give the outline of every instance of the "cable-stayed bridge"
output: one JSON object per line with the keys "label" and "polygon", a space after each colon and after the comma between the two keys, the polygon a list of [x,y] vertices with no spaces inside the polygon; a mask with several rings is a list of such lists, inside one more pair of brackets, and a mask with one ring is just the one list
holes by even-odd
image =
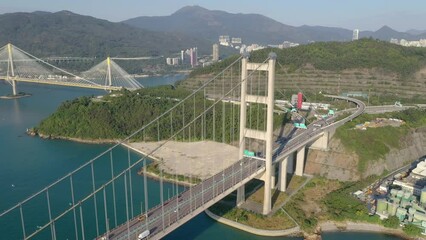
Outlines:
{"label": "cable-stayed bridge", "polygon": [[8,44],[0,48],[0,78],[5,80],[12,85],[13,95],[17,95],[17,82],[28,82],[33,83],[55,85],[86,88],[106,90],[108,91],[115,90],[119,90],[123,88],[130,90],[134,90],[143,87],[142,85],[109,58],[87,71],[83,72],[80,76],[59,68],[49,63],[26,52],[11,44]]}
{"label": "cable-stayed bridge", "polygon": [[[336,116],[311,123],[306,130],[295,129],[285,136],[274,136],[274,101],[275,55],[271,54],[262,63],[250,63],[248,56],[242,56],[206,81],[199,81],[199,88],[129,136],[79,167],[33,195],[0,214],[0,226],[4,226],[10,233],[6,231],[2,234],[12,239],[136,239],[141,232],[149,232],[148,239],[160,239],[230,193],[237,191],[237,206],[245,201],[245,184],[255,178],[262,180],[266,189],[286,190],[288,172],[298,175],[303,175],[306,151],[308,147],[327,148],[330,134],[335,128],[361,114],[366,106],[359,100],[334,96],[329,97],[340,98],[354,102],[358,107],[352,111],[351,115],[335,123]],[[217,173],[197,182],[195,175],[183,176],[175,169],[168,170],[163,161],[158,161],[156,170],[160,185],[154,188],[149,187],[147,175],[150,170],[150,159],[163,149],[167,149],[173,141],[192,142],[201,140],[209,140],[238,146],[238,158],[231,162],[226,162],[222,159],[217,158]],[[157,143],[157,147],[136,159],[132,159],[130,155],[131,149],[125,146],[127,153],[123,155],[123,143],[131,142],[135,137]],[[182,190],[177,187],[171,197],[164,184],[168,180],[181,181],[182,179],[196,183]],[[271,212],[271,191],[264,191],[263,215]],[[257,156],[248,156],[245,151],[258,153]],[[36,213],[43,217],[36,219],[32,217]],[[67,193],[58,196],[58,189]],[[193,172],[192,166],[188,163],[189,172]],[[276,170],[279,179],[274,178]],[[139,171],[142,176],[134,174]],[[232,103],[229,99],[238,100]]]}

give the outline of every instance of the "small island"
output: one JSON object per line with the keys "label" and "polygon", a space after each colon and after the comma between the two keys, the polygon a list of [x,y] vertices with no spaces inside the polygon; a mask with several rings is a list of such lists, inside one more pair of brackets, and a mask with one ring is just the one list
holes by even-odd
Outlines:
{"label": "small island", "polygon": [[23,92],[19,92],[19,93],[15,95],[9,94],[11,95],[1,96],[0,95],[0,99],[16,99],[32,96],[32,94]]}

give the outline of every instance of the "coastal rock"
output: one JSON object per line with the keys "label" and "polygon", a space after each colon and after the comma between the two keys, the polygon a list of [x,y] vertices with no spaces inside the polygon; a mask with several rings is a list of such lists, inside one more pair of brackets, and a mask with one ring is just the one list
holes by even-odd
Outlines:
{"label": "coastal rock", "polygon": [[322,240],[322,239],[321,235],[317,234],[309,234],[311,235],[305,234],[304,236],[304,240]]}
{"label": "coastal rock", "polygon": [[27,135],[32,136],[33,136],[33,137],[38,135],[37,131],[33,128],[28,129],[27,127],[26,133]]}

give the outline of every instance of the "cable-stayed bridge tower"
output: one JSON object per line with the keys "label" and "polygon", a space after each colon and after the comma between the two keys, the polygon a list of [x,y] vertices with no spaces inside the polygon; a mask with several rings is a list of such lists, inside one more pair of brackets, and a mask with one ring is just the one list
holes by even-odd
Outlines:
{"label": "cable-stayed bridge tower", "polygon": [[17,82],[25,82],[45,84],[66,86],[88,88],[106,90],[119,90],[123,88],[130,90],[135,90],[144,87],[109,58],[87,71],[80,76],[55,66],[20,49],[10,43],[0,49],[0,79],[4,79],[12,85],[13,95],[17,95]]}

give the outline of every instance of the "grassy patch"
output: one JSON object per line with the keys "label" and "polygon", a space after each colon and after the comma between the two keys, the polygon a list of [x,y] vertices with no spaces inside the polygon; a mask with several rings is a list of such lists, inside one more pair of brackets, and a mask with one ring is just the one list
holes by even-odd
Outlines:
{"label": "grassy patch", "polygon": [[351,193],[363,188],[375,180],[378,176],[374,176],[365,179],[365,180],[357,182],[350,182],[342,183],[340,188],[329,193],[325,197],[322,202],[326,207],[326,217],[330,220],[341,221],[346,220],[359,221],[378,224],[382,224],[382,222],[377,215],[371,216],[368,215],[368,210],[365,204],[354,197]]}
{"label": "grassy patch", "polygon": [[[179,175],[171,174],[164,172],[162,172],[163,179],[170,180],[168,181],[173,181],[186,182],[192,184],[196,184],[201,183],[201,179],[195,178],[194,177],[190,178],[183,175]],[[147,167],[146,171],[149,173],[159,177],[161,176],[161,172],[160,167],[158,162],[151,162],[153,163],[147,165]],[[142,169],[140,173],[143,173],[143,169]]]}
{"label": "grassy patch", "polygon": [[[363,115],[352,121],[337,129],[335,136],[340,139],[345,148],[356,153],[359,158],[358,170],[363,171],[367,167],[369,162],[383,158],[392,149],[399,149],[401,145],[401,140],[409,133],[412,128],[420,127],[426,125],[426,114],[425,110],[419,109],[411,109],[400,112],[372,115]],[[356,124],[367,122],[379,117],[390,118],[396,118],[404,120],[407,124],[400,127],[393,127],[389,126],[377,128],[368,128],[364,131],[354,129]]]}
{"label": "grassy patch", "polygon": [[315,177],[308,182],[300,191],[293,195],[290,201],[285,204],[284,208],[291,217],[293,217],[303,230],[308,232],[312,232],[321,218],[322,213],[321,210],[321,201],[328,192],[338,187],[340,185],[336,181],[328,180],[324,178]]}
{"label": "grassy patch", "polygon": [[[289,193],[293,192],[303,184],[307,177],[293,176],[291,178],[288,186],[286,192],[281,192],[277,189],[272,190],[271,196],[272,195],[273,196],[272,207],[273,208],[277,206],[281,206],[284,201],[289,197]],[[250,195],[247,199],[258,203],[263,203],[264,193],[264,185],[257,190],[257,191]]]}
{"label": "grassy patch", "polygon": [[281,210],[277,211],[274,215],[270,216],[265,216],[258,214],[226,204],[221,203],[219,202],[208,209],[217,215],[242,224],[255,228],[269,230],[282,230],[292,228],[296,226],[294,222]]}

